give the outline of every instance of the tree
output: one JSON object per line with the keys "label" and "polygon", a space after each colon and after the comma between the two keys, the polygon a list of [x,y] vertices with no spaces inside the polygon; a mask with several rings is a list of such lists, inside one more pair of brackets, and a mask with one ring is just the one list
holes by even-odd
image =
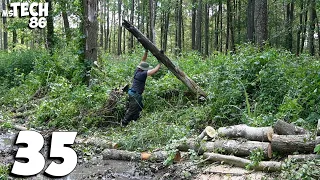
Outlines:
{"label": "tree", "polygon": [[247,11],[247,41],[249,42],[253,42],[254,40],[254,21],[255,13],[254,15],[255,10],[254,12],[255,6],[255,1],[253,0],[248,0]]}
{"label": "tree", "polygon": [[315,4],[316,6],[315,0],[310,0],[310,12],[309,10],[310,14],[309,26],[308,39],[308,47],[310,55],[315,55],[314,39],[315,27],[316,13]]}
{"label": "tree", "polygon": [[[8,40],[7,25],[7,19],[4,15],[3,18],[3,25],[4,29],[3,34],[3,49],[6,50],[8,49]],[[6,1],[4,0],[2,0],[2,9],[5,10],[6,10]]]}
{"label": "tree", "polygon": [[47,48],[48,48],[51,55],[53,55],[54,49],[54,32],[53,15],[52,4],[52,0],[47,0],[45,1],[49,4],[48,11],[49,11],[47,19]]}
{"label": "tree", "polygon": [[200,0],[198,1],[197,18],[196,25],[197,29],[196,34],[196,48],[198,51],[198,52],[202,53],[202,0]]}
{"label": "tree", "polygon": [[256,43],[259,47],[263,47],[264,44],[268,37],[268,21],[267,0],[256,0],[255,3],[255,11],[254,9],[255,17],[255,29],[256,39]]}
{"label": "tree", "polygon": [[196,0],[192,0],[192,20],[191,33],[192,31],[191,35],[192,34],[191,38],[192,42],[192,49],[195,50],[196,48]]}
{"label": "tree", "polygon": [[292,53],[293,37],[292,32],[293,24],[292,26],[293,21],[294,7],[294,2],[289,2],[288,4],[287,2],[286,9],[286,29],[288,33],[286,35],[286,42],[285,44],[288,50],[290,50]]}
{"label": "tree", "polygon": [[121,48],[121,37],[122,33],[121,18],[121,12],[122,0],[118,0],[118,49],[117,54],[120,55],[122,53]]}
{"label": "tree", "polygon": [[88,86],[90,83],[90,73],[91,67],[94,61],[97,61],[97,44],[98,28],[97,13],[96,13],[98,9],[98,0],[83,0],[83,20],[82,24],[83,24],[82,28],[84,36],[83,49],[84,47],[84,55],[81,60],[85,67],[84,72],[84,81]]}

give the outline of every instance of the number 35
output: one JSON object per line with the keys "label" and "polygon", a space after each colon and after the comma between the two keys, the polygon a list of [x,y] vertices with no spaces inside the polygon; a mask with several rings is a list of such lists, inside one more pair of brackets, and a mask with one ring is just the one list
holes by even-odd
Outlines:
{"label": "number 35", "polygon": [[[28,159],[28,162],[24,163],[17,161],[14,162],[11,173],[16,175],[25,176],[30,176],[38,174],[45,166],[45,159],[39,151],[42,149],[44,142],[43,136],[39,133],[34,131],[20,131],[16,140],[16,144],[27,144],[27,147],[20,147],[17,152],[16,158]],[[65,147],[64,145],[69,145],[73,144],[76,136],[78,132],[53,132],[52,137],[49,157],[63,158],[63,163],[59,164],[52,162],[44,172],[52,176],[65,176],[72,172],[76,166],[77,162],[77,155],[74,150],[69,147]]]}

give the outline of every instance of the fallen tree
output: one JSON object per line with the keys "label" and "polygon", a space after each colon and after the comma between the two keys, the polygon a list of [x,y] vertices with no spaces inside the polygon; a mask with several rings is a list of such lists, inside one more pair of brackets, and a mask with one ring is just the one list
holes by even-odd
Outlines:
{"label": "fallen tree", "polygon": [[[218,153],[204,153],[204,158],[209,161],[215,161],[222,162],[239,167],[246,168],[247,165],[251,163],[251,161],[246,159],[234,156],[217,154]],[[262,161],[256,166],[252,166],[252,169],[260,171],[266,171],[271,172],[280,171],[281,169],[282,164],[281,162],[271,161]]]}
{"label": "fallen tree", "polygon": [[[116,160],[135,161],[145,160],[152,161],[161,162],[165,160],[169,157],[168,153],[164,151],[158,151],[150,153],[145,152],[139,153],[141,152],[135,152],[123,150],[109,149],[105,149],[102,153],[104,161],[105,160],[111,159]],[[174,157],[174,160],[175,162],[180,161],[181,157],[180,153],[181,152],[177,151]]]}
{"label": "fallen tree", "polygon": [[271,141],[273,133],[273,131],[272,127],[250,127],[245,124],[239,124],[241,125],[237,125],[225,127],[221,127],[217,130],[219,135],[220,136],[224,136],[230,138],[237,138],[241,137],[249,140],[256,141]]}
{"label": "fallen tree", "polygon": [[201,96],[206,97],[207,95],[203,90],[178,67],[172,63],[172,61],[161,51],[146,37],[134,26],[129,23],[129,22],[125,20],[124,19],[122,24],[129,32],[133,34],[142,45],[144,48],[148,50],[162,63],[181,81],[194,93]]}
{"label": "fallen tree", "polygon": [[278,135],[274,134],[272,138],[271,145],[272,150],[278,152],[285,154],[289,154],[294,152],[307,153],[312,153],[314,149],[317,144],[320,144],[320,137],[316,137],[314,138],[309,135]]}
{"label": "fallen tree", "polygon": [[269,160],[272,156],[272,151],[270,143],[265,142],[249,141],[243,141],[245,142],[234,140],[217,140],[213,142],[201,142],[191,139],[189,139],[184,143],[178,146],[177,149],[181,151],[187,151],[191,149],[195,150],[197,153],[202,154],[205,152],[218,152],[216,151],[222,152],[228,154],[232,154],[238,156],[249,156],[253,150],[261,149],[263,153],[264,158]]}
{"label": "fallen tree", "polygon": [[308,131],[300,127],[296,126],[292,124],[290,124],[282,120],[277,120],[277,121],[274,125],[274,130],[276,134],[281,135],[296,135],[307,134],[308,132]]}

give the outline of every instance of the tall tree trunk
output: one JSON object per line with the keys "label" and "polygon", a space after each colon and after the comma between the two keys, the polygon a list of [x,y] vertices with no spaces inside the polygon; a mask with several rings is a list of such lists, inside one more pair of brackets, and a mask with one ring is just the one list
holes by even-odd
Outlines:
{"label": "tall tree trunk", "polygon": [[226,35],[226,46],[225,48],[226,54],[229,50],[230,30],[231,20],[232,22],[231,18],[232,20],[231,9],[231,0],[227,0],[227,20]]}
{"label": "tall tree trunk", "polygon": [[220,52],[222,52],[223,48],[223,32],[222,34],[223,26],[223,19],[222,4],[222,0],[219,0],[219,6],[220,20],[219,19],[220,23],[220,30],[219,28],[220,36],[220,45],[219,43],[220,47]]}
{"label": "tall tree trunk", "polygon": [[208,56],[209,54],[209,7],[208,2],[206,2],[205,7],[205,29],[204,34],[205,32],[205,56]]}
{"label": "tall tree trunk", "polygon": [[103,8],[105,0],[104,2],[104,0],[100,0],[99,9],[100,13],[100,17],[101,21],[99,22],[100,24],[100,40],[99,45],[102,49],[103,48],[104,42],[104,20],[103,22],[104,17],[104,13]]}
{"label": "tall tree trunk", "polygon": [[196,36],[196,48],[200,54],[201,52],[202,54],[202,0],[199,0],[198,2],[197,19],[196,23],[197,27]]}
{"label": "tall tree trunk", "polygon": [[307,28],[305,27],[307,27],[308,15],[308,7],[310,3],[309,2],[310,0],[305,1],[308,3],[305,4],[304,17],[303,29],[302,33],[301,48],[300,52],[303,53],[305,40],[306,40],[306,32]]}
{"label": "tall tree trunk", "polygon": [[95,60],[96,62],[97,60],[97,49],[98,29],[98,25],[97,16],[96,12],[98,11],[98,0],[83,0],[83,5],[84,9],[83,14],[84,12],[83,33],[85,35],[84,42],[84,47],[85,51],[84,55],[84,59],[82,59],[82,63],[84,63],[85,67],[84,77],[84,81],[88,87],[90,84],[90,74],[91,66]]}
{"label": "tall tree trunk", "polygon": [[286,45],[287,49],[291,51],[292,53],[292,45],[293,41],[292,32],[293,14],[294,8],[294,4],[293,2],[286,4],[286,33],[287,31],[286,38]]}
{"label": "tall tree trunk", "polygon": [[254,42],[254,18],[255,14],[253,13],[255,13],[254,9],[255,5],[255,1],[253,0],[248,0],[247,13],[247,41],[250,42]]}
{"label": "tall tree trunk", "polygon": [[121,53],[121,37],[122,33],[121,18],[122,14],[121,13],[122,0],[118,0],[118,49],[117,54],[120,55],[121,55],[122,51]]}
{"label": "tall tree trunk", "polygon": [[47,46],[51,55],[53,55],[54,47],[54,32],[53,15],[52,4],[52,0],[46,0],[46,3],[47,1],[49,5],[48,10],[49,11],[47,19]]}
{"label": "tall tree trunk", "polygon": [[170,10],[169,8],[168,12],[165,13],[165,19],[164,34],[163,47],[163,51],[166,52],[167,50],[168,35],[169,29],[170,14]]}
{"label": "tall tree trunk", "polygon": [[[130,20],[133,25],[134,23],[134,15],[135,5],[134,7],[135,0],[131,0],[131,9]],[[134,40],[134,38],[132,34],[130,34],[130,41],[129,48],[129,52],[133,52]]]}
{"label": "tall tree trunk", "polygon": [[110,53],[110,34],[109,36],[110,32],[109,19],[109,0],[106,1],[105,9],[106,13],[105,12],[106,16],[105,14],[106,21],[105,36],[105,51],[107,51],[107,49]]}
{"label": "tall tree trunk", "polygon": [[196,0],[192,0],[192,16],[191,31],[192,49],[195,50],[196,48]]}
{"label": "tall tree trunk", "polygon": [[181,0],[176,0],[176,10],[175,8],[176,14],[176,41],[175,54],[178,55],[181,53],[181,47],[182,49],[181,43],[182,45],[181,40],[182,26],[181,22],[182,16],[181,18],[182,12],[182,4]]}
{"label": "tall tree trunk", "polygon": [[311,0],[310,3],[310,19],[309,24],[308,41],[308,47],[310,55],[315,55],[314,38],[315,27],[316,13],[315,4],[316,6],[315,0]]}
{"label": "tall tree trunk", "polygon": [[149,0],[149,38],[151,42],[155,43],[155,29],[154,31],[155,26],[154,22],[155,14],[154,0]]}
{"label": "tall tree trunk", "polygon": [[13,47],[14,49],[16,45],[18,40],[17,39],[17,30],[15,29],[13,29]]}
{"label": "tall tree trunk", "polygon": [[[7,18],[5,17],[3,17],[3,30],[4,28],[3,33],[3,48],[4,50],[8,50],[8,40],[7,25]],[[6,10],[6,1],[4,0],[2,0],[2,9],[5,10]]]}
{"label": "tall tree trunk", "polygon": [[64,24],[64,28],[66,37],[67,44],[69,43],[71,39],[71,35],[70,26],[67,13],[65,9],[64,11],[63,9],[62,14]]}
{"label": "tall tree trunk", "polygon": [[258,0],[256,1],[255,2],[255,12],[254,10],[255,16],[255,25],[256,43],[259,47],[263,47],[266,40],[267,40],[268,36],[268,17],[267,4],[267,0]]}
{"label": "tall tree trunk", "polygon": [[296,52],[297,57],[300,53],[300,44],[301,34],[303,26],[303,9],[304,11],[303,4],[303,0],[299,0],[300,9],[299,16],[299,28],[297,32],[297,36],[296,51]]}

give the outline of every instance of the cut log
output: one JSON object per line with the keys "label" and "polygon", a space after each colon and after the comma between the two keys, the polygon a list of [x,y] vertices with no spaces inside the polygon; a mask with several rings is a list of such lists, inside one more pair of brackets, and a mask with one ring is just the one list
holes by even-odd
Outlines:
{"label": "cut log", "polygon": [[[26,131],[30,130],[40,132],[32,128],[29,129],[25,127],[18,125],[14,125],[13,123],[12,128],[19,131]],[[0,120],[1,125],[2,123],[6,123],[4,122],[6,121]]]}
{"label": "cut log", "polygon": [[221,127],[217,130],[219,135],[220,136],[224,136],[230,138],[237,138],[241,137],[249,140],[256,141],[271,141],[273,133],[273,131],[272,127],[250,127],[244,124],[242,124],[238,125],[225,127]]}
{"label": "cut log", "polygon": [[[161,162],[167,159],[168,157],[168,153],[164,151],[158,151],[150,153],[145,152],[141,153],[139,152],[135,152],[123,150],[110,149],[106,149],[102,152],[103,158],[103,159],[107,160],[108,159],[118,160],[133,161],[147,160],[150,161]],[[175,156],[174,159],[175,162],[180,161],[181,158],[180,153],[181,152],[177,151]]]}
{"label": "cut log", "polygon": [[301,154],[297,155],[288,155],[288,159],[290,159],[298,161],[307,161],[315,159],[320,159],[320,155],[316,154]]}
{"label": "cut log", "polygon": [[290,124],[282,120],[277,120],[277,121],[274,125],[274,130],[276,134],[281,135],[296,135],[307,134],[308,132],[308,131],[300,127],[296,126],[292,124]]}
{"label": "cut log", "polygon": [[104,149],[116,149],[118,148],[118,144],[114,142],[109,141],[104,139],[92,137],[87,139],[76,138],[75,143],[77,144],[92,145],[98,147],[100,147]]}
{"label": "cut log", "polygon": [[[245,168],[251,161],[246,159],[234,156],[217,154],[218,153],[204,153],[204,158],[208,160],[209,161],[217,161],[222,162],[239,167]],[[281,169],[282,164],[281,162],[271,161],[262,161],[256,166],[252,167],[252,169],[260,171],[266,171],[271,172],[280,171]]]}
{"label": "cut log", "polygon": [[248,141],[243,142],[234,140],[217,140],[213,142],[205,142],[201,143],[191,139],[189,139],[184,143],[178,146],[178,150],[183,151],[187,151],[191,149],[195,150],[197,153],[202,154],[205,152],[218,152],[216,151],[222,152],[226,154],[232,154],[238,156],[249,156],[253,150],[260,149],[262,150],[264,158],[269,160],[272,156],[272,151],[270,143],[266,142]]}
{"label": "cut log", "polygon": [[199,140],[201,140],[205,137],[207,136],[209,139],[214,139],[217,135],[217,133],[213,127],[209,126],[208,125],[198,137]]}
{"label": "cut log", "polygon": [[165,54],[161,51],[146,37],[134,26],[129,23],[129,22],[125,20],[124,19],[122,24],[129,32],[133,34],[142,45],[144,48],[148,50],[161,62],[181,81],[194,93],[203,97],[205,97],[208,95],[191,79],[181,70],[175,65],[172,62]]}
{"label": "cut log", "polygon": [[318,121],[317,128],[316,132],[317,136],[320,136],[320,118]]}
{"label": "cut log", "polygon": [[271,143],[272,150],[284,154],[290,154],[294,152],[305,153],[311,153],[313,152],[316,145],[320,143],[320,137],[313,138],[309,135],[278,135],[274,134]]}

